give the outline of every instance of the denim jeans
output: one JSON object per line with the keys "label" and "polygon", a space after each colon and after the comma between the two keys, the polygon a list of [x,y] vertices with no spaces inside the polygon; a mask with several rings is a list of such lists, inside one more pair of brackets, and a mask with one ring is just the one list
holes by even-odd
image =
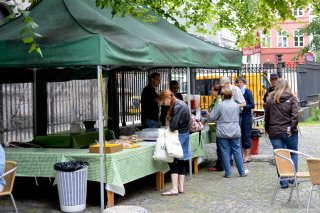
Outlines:
{"label": "denim jeans", "polygon": [[230,159],[230,155],[233,154],[238,171],[239,175],[242,176],[246,173],[244,168],[242,155],[240,138],[226,139],[228,138],[217,138],[218,141],[219,139],[219,143],[221,154],[221,159],[223,168],[225,172],[225,176],[231,176],[232,172],[231,171]]}
{"label": "denim jeans", "polygon": [[160,127],[160,123],[157,121],[149,119],[145,119],[141,121],[142,125],[142,128],[158,128]]}
{"label": "denim jeans", "polygon": [[[283,133],[275,137],[269,137],[271,142],[274,149],[285,148],[285,149],[289,149],[297,151],[298,149],[298,133],[296,133],[292,135],[289,137],[287,133]],[[298,172],[298,155],[294,153],[291,153],[291,158],[294,164],[296,172],[297,170]],[[281,186],[286,186],[288,185],[288,181],[280,181]]]}
{"label": "denim jeans", "polygon": [[183,158],[179,159],[180,160],[186,160],[190,158],[191,156],[191,152],[189,144],[189,132],[185,133],[179,133],[179,140],[181,144],[183,151]]}

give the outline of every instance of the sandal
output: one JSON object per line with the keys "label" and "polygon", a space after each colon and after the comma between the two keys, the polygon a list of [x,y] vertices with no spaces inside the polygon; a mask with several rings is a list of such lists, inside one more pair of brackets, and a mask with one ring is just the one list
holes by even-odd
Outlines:
{"label": "sandal", "polygon": [[179,195],[179,192],[176,193],[171,191],[172,190],[168,190],[168,191],[162,193],[161,195],[164,196],[172,196]]}
{"label": "sandal", "polygon": [[248,163],[252,161],[252,159],[250,158],[249,159],[245,159],[244,158],[243,163]]}

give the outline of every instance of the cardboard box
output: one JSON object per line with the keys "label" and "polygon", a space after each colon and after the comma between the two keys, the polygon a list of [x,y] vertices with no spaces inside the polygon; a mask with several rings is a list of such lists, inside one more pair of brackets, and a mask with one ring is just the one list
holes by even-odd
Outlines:
{"label": "cardboard box", "polygon": [[[121,151],[123,148],[122,144],[105,144],[104,151],[104,153],[113,153]],[[99,153],[99,144],[94,144],[89,147],[89,152],[92,153]]]}

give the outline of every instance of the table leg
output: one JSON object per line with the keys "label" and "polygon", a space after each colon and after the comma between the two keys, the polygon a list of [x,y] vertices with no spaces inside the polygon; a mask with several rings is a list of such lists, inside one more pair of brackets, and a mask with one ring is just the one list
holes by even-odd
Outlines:
{"label": "table leg", "polygon": [[195,158],[194,159],[193,163],[194,169],[194,175],[198,175],[198,157],[197,157]]}
{"label": "table leg", "polygon": [[159,191],[164,188],[164,174],[161,172],[157,172],[156,175],[156,190]]}
{"label": "table leg", "polygon": [[110,191],[107,190],[107,200],[108,198],[107,205],[109,207],[113,207],[114,205],[114,192]]}

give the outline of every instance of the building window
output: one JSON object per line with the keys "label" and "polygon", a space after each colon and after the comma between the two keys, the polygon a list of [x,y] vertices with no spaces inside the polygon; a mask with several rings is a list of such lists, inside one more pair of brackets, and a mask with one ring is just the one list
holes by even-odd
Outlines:
{"label": "building window", "polygon": [[265,34],[262,33],[261,40],[261,46],[263,47],[270,48],[271,46],[271,32],[269,31]]}
{"label": "building window", "polygon": [[304,34],[301,34],[299,30],[294,30],[294,46],[297,47],[302,47],[304,46],[303,35]]}
{"label": "building window", "polygon": [[288,35],[287,31],[278,31],[277,35],[278,33],[277,46],[280,47],[287,47],[288,45],[287,46],[288,39]]}
{"label": "building window", "polygon": [[304,10],[302,9],[294,9],[293,11],[293,15],[296,17],[303,16],[304,14]]}

